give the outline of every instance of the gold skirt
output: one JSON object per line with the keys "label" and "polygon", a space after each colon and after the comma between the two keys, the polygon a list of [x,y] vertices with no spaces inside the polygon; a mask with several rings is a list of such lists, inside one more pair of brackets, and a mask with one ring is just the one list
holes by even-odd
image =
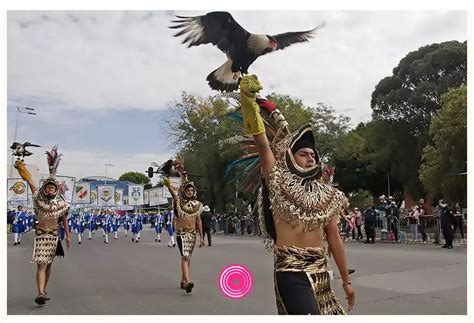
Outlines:
{"label": "gold skirt", "polygon": [[51,264],[56,256],[64,256],[64,252],[61,247],[58,235],[58,229],[50,230],[39,227],[35,230],[36,237],[35,235],[34,244],[32,262],[39,264]]}
{"label": "gold skirt", "polygon": [[195,229],[181,229],[177,228],[176,232],[177,236],[177,242],[179,250],[180,250],[181,256],[189,258],[191,257],[195,246],[196,240],[196,233]]}
{"label": "gold skirt", "polygon": [[326,250],[322,248],[316,248],[284,247],[274,246],[274,281],[276,302],[278,314],[283,315],[288,314],[284,303],[279,292],[276,277],[276,272],[304,272],[311,286],[313,294],[321,315],[336,315],[347,314],[339,302],[330,285],[330,277],[327,268]]}

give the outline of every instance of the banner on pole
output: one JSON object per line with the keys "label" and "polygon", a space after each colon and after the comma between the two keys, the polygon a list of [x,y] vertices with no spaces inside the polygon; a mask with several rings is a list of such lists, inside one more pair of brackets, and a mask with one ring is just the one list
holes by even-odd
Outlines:
{"label": "banner on pole", "polygon": [[18,201],[28,201],[28,183],[20,178],[8,178],[7,181],[7,198],[9,202]]}
{"label": "banner on pole", "polygon": [[97,187],[97,194],[98,206],[101,207],[106,207],[115,206],[115,186],[113,185],[100,185],[98,186]]}
{"label": "banner on pole", "polygon": [[149,205],[151,206],[155,206],[159,205],[168,204],[168,199],[163,197],[163,187],[159,187],[161,188],[150,189],[149,192]]}
{"label": "banner on pole", "polygon": [[73,195],[72,202],[74,204],[90,204],[91,202],[91,192],[90,183],[85,182],[83,183],[76,182],[74,185]]}
{"label": "banner on pole", "polygon": [[[180,185],[181,185],[181,178],[179,177],[170,177],[171,186],[173,187],[176,192],[178,190]],[[172,196],[167,187],[165,185],[163,188],[163,193],[162,197],[165,198],[172,198]]]}
{"label": "banner on pole", "polygon": [[118,206],[122,206],[124,205],[123,200],[123,189],[116,189],[115,192],[115,205]]}
{"label": "banner on pole", "polygon": [[143,193],[144,199],[144,203],[142,204],[147,205],[149,204],[149,190],[144,190],[144,195]]}
{"label": "banner on pole", "polygon": [[132,206],[139,206],[143,205],[144,186],[142,185],[136,184],[138,185],[129,185],[128,188],[128,204]]}

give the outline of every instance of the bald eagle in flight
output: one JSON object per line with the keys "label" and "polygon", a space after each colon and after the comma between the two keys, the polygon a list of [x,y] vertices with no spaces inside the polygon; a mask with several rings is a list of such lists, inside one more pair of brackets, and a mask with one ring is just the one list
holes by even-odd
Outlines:
{"label": "bald eagle in flight", "polygon": [[186,36],[182,43],[184,44],[188,43],[188,47],[211,43],[216,46],[227,55],[227,61],[221,66],[212,72],[207,76],[207,80],[211,88],[215,90],[226,91],[233,91],[238,89],[239,82],[242,74],[248,74],[248,68],[258,57],[264,55],[273,51],[283,49],[295,43],[308,41],[318,29],[324,26],[324,23],[310,30],[305,31],[289,32],[275,35],[255,34],[250,33],[238,24],[228,12],[210,12],[205,15],[192,17],[176,16],[179,19],[171,21],[175,24],[168,28],[179,29],[179,32],[174,35],[176,37],[184,35]]}

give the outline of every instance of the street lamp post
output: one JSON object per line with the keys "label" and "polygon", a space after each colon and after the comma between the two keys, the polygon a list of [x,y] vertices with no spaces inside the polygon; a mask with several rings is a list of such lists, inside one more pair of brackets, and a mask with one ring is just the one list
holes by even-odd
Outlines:
{"label": "street lamp post", "polygon": [[[22,114],[36,115],[38,114],[34,112],[32,112],[36,110],[34,108],[24,107],[17,106],[17,111],[15,127],[14,137],[13,141],[16,142],[17,138],[17,132],[19,120],[19,115]],[[13,175],[13,165],[14,157],[12,154],[11,162],[10,173],[10,177],[14,176]]]}
{"label": "street lamp post", "polygon": [[114,167],[115,165],[107,163],[103,165],[105,165],[105,184],[107,184],[107,167],[109,166]]}

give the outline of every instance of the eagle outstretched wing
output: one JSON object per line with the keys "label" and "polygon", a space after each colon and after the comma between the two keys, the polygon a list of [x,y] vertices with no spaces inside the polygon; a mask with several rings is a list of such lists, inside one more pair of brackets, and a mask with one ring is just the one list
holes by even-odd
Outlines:
{"label": "eagle outstretched wing", "polygon": [[182,29],[174,35],[176,37],[187,34],[182,43],[188,43],[188,47],[211,43],[216,46],[225,53],[234,52],[235,47],[239,44],[245,44],[250,34],[236,22],[230,13],[226,12],[212,12],[205,15],[192,17],[179,16],[175,16],[180,19],[171,21],[176,25],[168,27],[174,29]]}
{"label": "eagle outstretched wing", "polygon": [[284,33],[271,36],[274,37],[277,41],[278,45],[277,50],[280,50],[285,48],[295,43],[310,41],[308,40],[313,37],[315,32],[325,26],[324,22],[316,27],[310,30],[305,31],[291,32]]}

